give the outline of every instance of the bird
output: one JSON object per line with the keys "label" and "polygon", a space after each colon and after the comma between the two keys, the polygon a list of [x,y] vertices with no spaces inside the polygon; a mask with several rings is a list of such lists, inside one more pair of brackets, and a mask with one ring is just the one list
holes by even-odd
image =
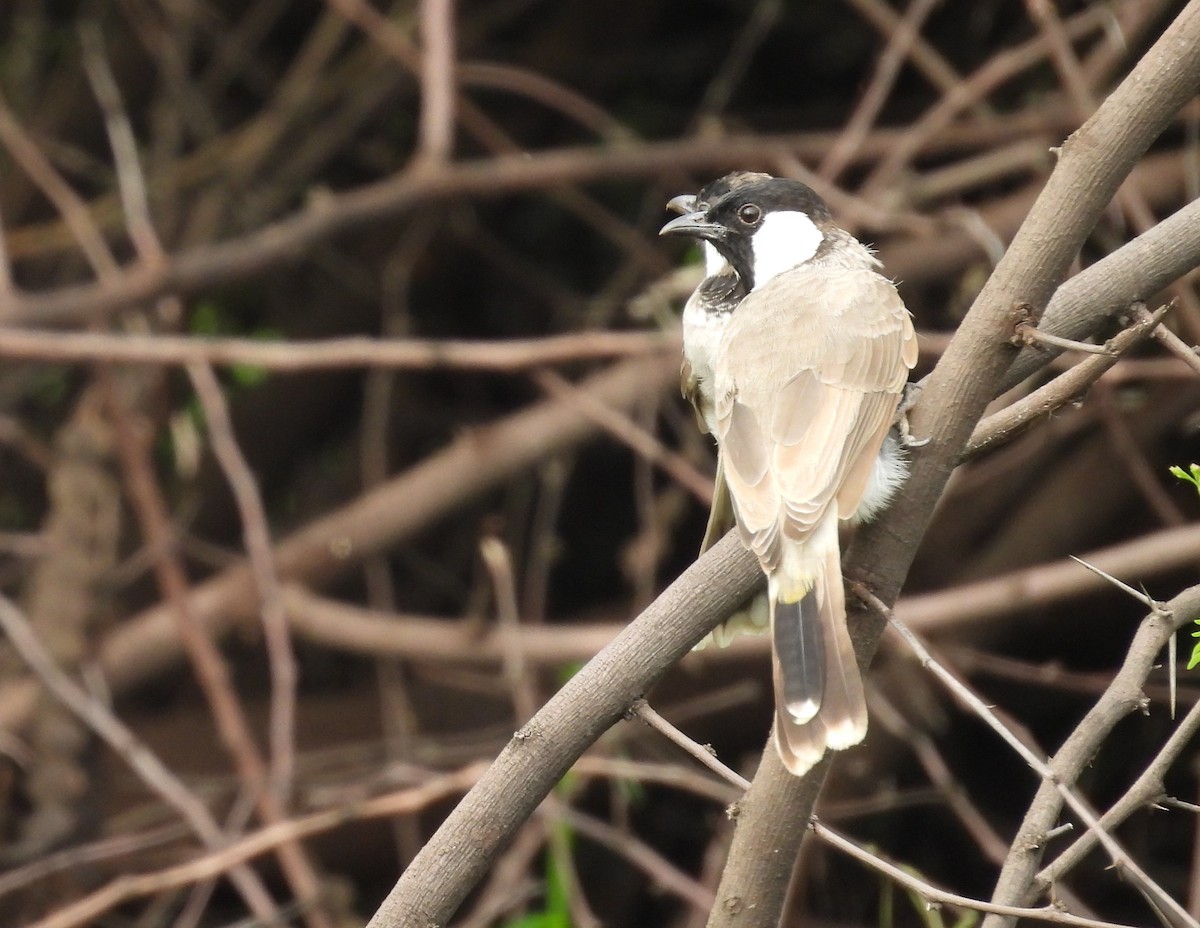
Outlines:
{"label": "bird", "polygon": [[[842,750],[861,742],[868,728],[865,695],[846,621],[839,532],[842,522],[867,521],[886,505],[907,474],[903,448],[889,433],[918,353],[912,319],[897,290],[870,249],[836,224],[826,203],[805,184],[788,178],[760,176],[725,185],[709,185],[718,195],[675,200],[675,209],[692,208],[664,225],[660,234],[689,236],[710,245],[738,279],[729,292],[741,295],[725,318],[715,345],[691,358],[707,357],[711,370],[705,382],[712,408],[702,413],[717,442],[723,475],[742,542],[755,554],[767,579],[776,711],[773,738],[784,767],[802,776],[829,750]],[[712,259],[710,279],[728,273]],[[707,300],[699,290],[692,296],[702,310]]]}

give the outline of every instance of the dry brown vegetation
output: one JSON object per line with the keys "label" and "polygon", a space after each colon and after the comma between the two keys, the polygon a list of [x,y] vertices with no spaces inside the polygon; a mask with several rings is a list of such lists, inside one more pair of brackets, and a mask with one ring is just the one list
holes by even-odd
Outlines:
{"label": "dry brown vegetation", "polygon": [[[1200,615],[1200,496],[1167,470],[1200,459],[1200,304],[1192,271],[1200,262],[1200,3],[882,0],[596,3],[513,0],[126,0],[111,4],[10,0],[0,10],[0,926],[335,925],[665,926],[928,924],[976,907],[992,927],[1022,915],[1075,924],[1194,924],[1200,901],[1198,687],[1167,641]],[[733,537],[695,561],[711,488],[712,452],[677,395],[677,309],[699,274],[656,236],[666,199],[734,167],[792,175],[815,186],[845,226],[876,245],[923,333],[912,476],[902,500],[854,540],[846,561],[873,707],[868,741],[800,780],[787,776],[766,744],[770,693],[762,640],[692,655],[688,648],[756,588],[758,569]]]}

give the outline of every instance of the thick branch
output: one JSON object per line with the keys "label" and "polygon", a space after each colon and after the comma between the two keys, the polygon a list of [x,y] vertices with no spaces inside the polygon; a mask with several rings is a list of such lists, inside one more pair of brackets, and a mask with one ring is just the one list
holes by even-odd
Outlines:
{"label": "thick branch", "polygon": [[[1200,203],[1199,199],[1191,202],[1141,235],[1088,267],[1062,285],[1053,296],[1039,324],[1043,330],[1071,339],[1083,339],[1093,334],[1114,316],[1127,310],[1135,302],[1144,301],[1196,266],[1200,250]],[[1000,389],[1005,391],[1039,369],[1057,353],[1041,349],[1024,349],[1001,380]]]}
{"label": "thick branch", "polygon": [[467,894],[533,811],[586,748],[625,714],[648,688],[724,617],[744,601],[761,581],[757,563],[732,532],[684,573],[514,735],[488,771],[415,858],[369,923],[370,928],[420,928],[447,923]]}

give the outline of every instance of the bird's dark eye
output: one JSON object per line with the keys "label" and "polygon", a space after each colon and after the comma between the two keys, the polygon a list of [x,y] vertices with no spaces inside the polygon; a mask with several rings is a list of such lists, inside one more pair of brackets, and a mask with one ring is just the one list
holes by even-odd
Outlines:
{"label": "bird's dark eye", "polygon": [[737,215],[739,220],[746,225],[753,225],[757,223],[761,217],[761,212],[760,208],[753,204],[745,204],[738,210]]}

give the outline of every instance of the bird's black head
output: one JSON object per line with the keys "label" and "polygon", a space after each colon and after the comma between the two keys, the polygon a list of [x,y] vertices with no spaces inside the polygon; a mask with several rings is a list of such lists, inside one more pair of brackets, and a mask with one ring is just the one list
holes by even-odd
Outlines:
{"label": "bird's black head", "polygon": [[707,211],[710,206],[726,195],[739,188],[758,182],[770,180],[771,176],[764,173],[738,171],[728,174],[709,182],[696,194],[687,194],[674,197],[667,204],[668,209],[683,214]]}
{"label": "bird's black head", "polygon": [[[692,209],[664,226],[659,234],[684,234],[711,243],[730,264],[749,290],[761,285],[781,272],[811,259],[825,240],[825,232],[832,224],[832,217],[823,200],[807,186],[797,181],[765,175],[740,173],[729,175],[709,184],[688,204]],[[684,197],[671,202],[680,209]]]}

